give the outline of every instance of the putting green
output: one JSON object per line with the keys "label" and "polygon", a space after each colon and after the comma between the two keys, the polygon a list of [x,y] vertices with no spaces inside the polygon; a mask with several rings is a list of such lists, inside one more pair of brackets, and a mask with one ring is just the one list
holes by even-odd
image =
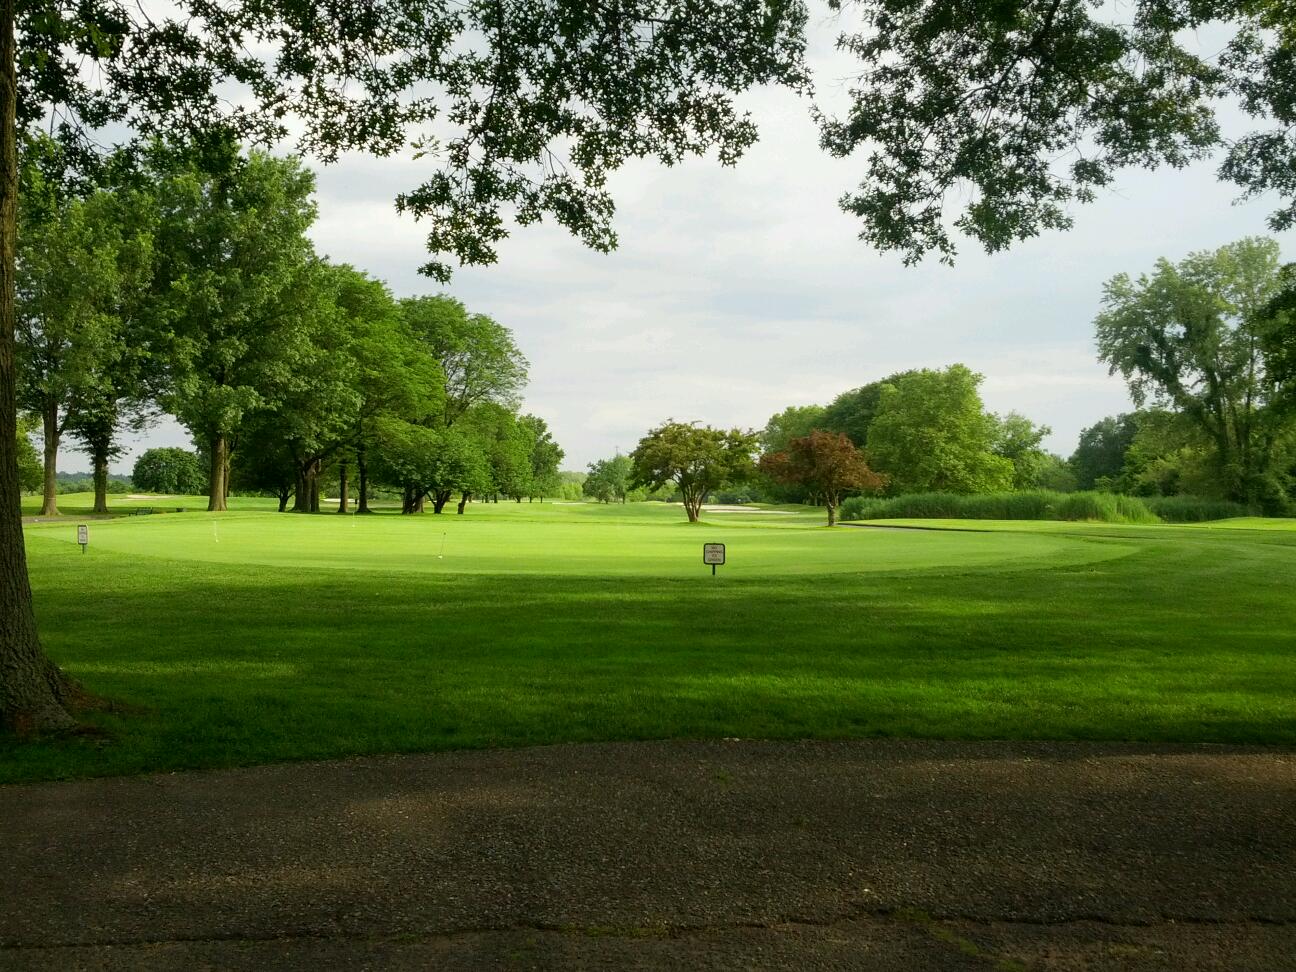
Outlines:
{"label": "putting green", "polygon": [[[821,514],[711,513],[702,524],[687,524],[679,508],[645,504],[622,509],[550,504],[477,504],[465,515],[298,516],[268,512],[172,513],[92,522],[90,554],[226,563],[404,573],[594,575],[692,577],[706,572],[700,556],[702,542],[724,542],[728,557],[720,575],[737,578],[781,575],[1070,566],[1105,561],[1135,552],[1138,545],[1076,531],[1068,534],[841,528],[826,530]],[[34,542],[55,541],[76,552],[74,522],[31,524],[28,535]]]}

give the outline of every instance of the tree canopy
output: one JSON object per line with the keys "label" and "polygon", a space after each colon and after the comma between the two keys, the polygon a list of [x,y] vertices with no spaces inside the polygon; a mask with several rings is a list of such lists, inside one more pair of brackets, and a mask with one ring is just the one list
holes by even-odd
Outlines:
{"label": "tree canopy", "polygon": [[1272,401],[1265,375],[1264,336],[1270,325],[1267,311],[1278,286],[1278,244],[1272,240],[1252,238],[1208,252],[1193,253],[1176,265],[1160,259],[1152,273],[1133,278],[1120,273],[1105,285],[1102,311],[1095,320],[1100,359],[1125,379],[1135,403],[1171,406],[1195,424],[1210,440],[1226,497],[1250,504],[1276,486],[1267,482],[1281,429],[1278,404]]}
{"label": "tree canopy", "polygon": [[836,512],[845,493],[858,491],[877,492],[885,486],[886,478],[870,469],[864,452],[856,447],[845,434],[817,429],[804,436],[789,440],[786,450],[762,454],[760,470],[780,481],[801,486],[822,500],[827,510],[828,526],[836,523]]}
{"label": "tree canopy", "polygon": [[1010,461],[993,453],[997,422],[984,410],[978,389],[983,377],[959,363],[941,371],[925,369],[907,373],[882,388],[877,415],[869,429],[868,442],[869,454],[876,469],[887,475],[894,492],[991,492],[1010,488],[1014,469]]}
{"label": "tree canopy", "polygon": [[[819,114],[823,147],[836,156],[864,155],[864,180],[842,198],[842,208],[862,219],[861,238],[881,250],[896,250],[911,262],[933,251],[950,260],[960,232],[993,252],[1046,230],[1071,227],[1074,204],[1090,202],[1127,167],[1181,166],[1224,149],[1219,176],[1238,185],[1244,197],[1273,192],[1281,202],[1269,221],[1276,231],[1296,224],[1296,101],[1291,96],[1296,37],[1290,5],[1284,0],[1203,0],[1138,0],[1120,7],[1083,0],[859,0],[830,0],[833,8],[858,13],[858,28],[844,30],[838,45],[860,61],[850,89],[850,106],[840,115]],[[1237,106],[1258,126],[1240,137],[1226,139],[1217,118],[1225,101]],[[1196,31],[1209,27],[1228,32],[1222,47],[1197,52]]]}
{"label": "tree canopy", "polygon": [[155,447],[145,451],[135,461],[131,475],[132,484],[137,490],[168,495],[182,495],[206,492],[206,473],[198,456],[189,450],[172,447]]}
{"label": "tree canopy", "polygon": [[753,454],[759,441],[756,433],[733,429],[726,430],[671,420],[648,432],[640,441],[630,457],[633,465],[632,485],[656,489],[671,483],[679,490],[689,522],[698,522],[701,505],[708,494],[730,483],[741,481],[754,471]]}

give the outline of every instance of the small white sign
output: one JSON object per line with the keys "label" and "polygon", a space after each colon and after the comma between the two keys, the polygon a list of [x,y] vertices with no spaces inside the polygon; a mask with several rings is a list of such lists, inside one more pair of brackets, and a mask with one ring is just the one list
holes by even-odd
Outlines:
{"label": "small white sign", "polygon": [[705,543],[703,549],[703,564],[712,566],[725,564],[725,545],[722,543]]}
{"label": "small white sign", "polygon": [[83,546],[88,544],[88,525],[83,525],[77,526],[77,542]]}

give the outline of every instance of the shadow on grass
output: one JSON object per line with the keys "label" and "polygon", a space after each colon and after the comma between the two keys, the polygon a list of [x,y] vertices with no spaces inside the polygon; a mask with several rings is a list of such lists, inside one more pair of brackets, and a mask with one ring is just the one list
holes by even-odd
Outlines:
{"label": "shadow on grass", "polygon": [[379,574],[118,559],[98,577],[62,559],[34,557],[33,574],[46,649],[93,692],[138,706],[144,714],[95,716],[112,740],[55,742],[0,749],[0,780],[253,763],[367,753],[599,740],[677,737],[927,737],[1296,743],[1296,679],[1291,634],[1296,628],[1291,557],[1281,547],[1225,541],[1150,547],[1124,560],[1057,570],[801,576],[706,583],[645,578]]}

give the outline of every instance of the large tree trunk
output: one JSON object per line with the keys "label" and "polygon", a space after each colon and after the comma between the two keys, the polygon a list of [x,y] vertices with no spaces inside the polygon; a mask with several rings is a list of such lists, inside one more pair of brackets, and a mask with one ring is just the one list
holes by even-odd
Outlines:
{"label": "large tree trunk", "polygon": [[291,488],[287,487],[280,487],[278,493],[279,505],[277,510],[281,513],[287,511],[288,502],[292,494]]}
{"label": "large tree trunk", "polygon": [[368,506],[368,488],[367,463],[363,446],[357,450],[358,492],[356,514],[366,514],[371,512]]}
{"label": "large tree trunk", "polygon": [[224,434],[218,432],[213,434],[210,440],[210,471],[208,511],[227,511],[227,494],[226,478],[228,467],[228,440]]}
{"label": "large tree trunk", "polygon": [[403,491],[402,504],[402,514],[412,514],[417,512],[421,496],[416,496],[414,487],[406,486]]}
{"label": "large tree trunk", "polygon": [[73,687],[59,669],[43,654],[38,637],[25,556],[17,461],[17,422],[15,352],[15,257],[18,185],[16,139],[16,76],[14,38],[15,0],[0,0],[0,731],[24,732],[67,729],[75,725],[67,710]]}
{"label": "large tree trunk", "polygon": [[836,521],[836,511],[837,507],[835,501],[829,500],[826,505],[827,505],[828,524],[830,527],[835,525]]}
{"label": "large tree trunk", "polygon": [[320,466],[319,460],[312,459],[305,461],[295,461],[296,492],[293,509],[294,512],[310,513],[319,512],[319,486],[318,477]]}
{"label": "large tree trunk", "polygon": [[109,512],[107,501],[108,473],[108,449],[106,443],[95,443],[92,448],[93,476],[95,497],[93,513],[104,514]]}
{"label": "large tree trunk", "polygon": [[434,514],[441,514],[452,494],[452,490],[437,490],[433,498],[433,510]]}
{"label": "large tree trunk", "polygon": [[460,515],[464,514],[467,503],[470,497],[470,493],[466,491],[463,492],[460,500],[457,506],[457,513]]}
{"label": "large tree trunk", "polygon": [[60,432],[58,420],[58,406],[54,403],[47,403],[43,413],[43,438],[44,442],[43,455],[44,462],[43,471],[43,499],[40,516],[57,516],[57,455],[60,439]]}
{"label": "large tree trunk", "polygon": [[346,460],[340,461],[339,476],[339,507],[337,512],[345,515],[348,511],[349,500],[348,489],[348,472]]}
{"label": "large tree trunk", "polygon": [[425,512],[427,495],[425,491],[418,495],[415,501],[414,508],[414,512],[422,514],[421,513]]}

